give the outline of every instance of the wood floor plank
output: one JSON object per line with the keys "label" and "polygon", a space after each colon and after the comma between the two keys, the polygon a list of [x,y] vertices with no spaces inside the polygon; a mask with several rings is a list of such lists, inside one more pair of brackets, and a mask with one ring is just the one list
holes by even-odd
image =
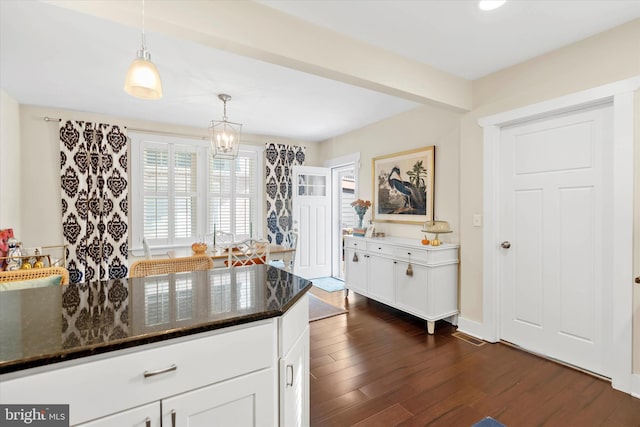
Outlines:
{"label": "wood floor plank", "polygon": [[489,415],[509,427],[550,426],[595,426],[640,427],[640,400],[612,389],[610,383],[503,344],[488,344],[478,347],[452,336],[456,328],[445,322],[437,322],[435,335],[427,335],[423,321],[353,293],[346,300],[343,292],[329,293],[313,288],[312,293],[329,303],[350,310],[347,314],[312,322],[310,327],[311,379],[311,426],[331,426],[469,426]]}

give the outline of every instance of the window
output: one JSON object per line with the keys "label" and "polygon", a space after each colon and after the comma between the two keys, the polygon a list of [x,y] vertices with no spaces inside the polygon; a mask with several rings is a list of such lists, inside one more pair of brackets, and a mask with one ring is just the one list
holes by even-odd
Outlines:
{"label": "window", "polygon": [[151,247],[162,248],[188,246],[214,231],[234,232],[236,241],[252,236],[260,236],[262,232],[262,214],[263,195],[257,190],[263,188],[262,157],[262,147],[252,146],[241,147],[237,158],[233,160],[213,158],[208,141],[174,137],[160,136],[129,132],[132,143],[132,227],[133,249],[142,248],[142,240],[144,236]]}

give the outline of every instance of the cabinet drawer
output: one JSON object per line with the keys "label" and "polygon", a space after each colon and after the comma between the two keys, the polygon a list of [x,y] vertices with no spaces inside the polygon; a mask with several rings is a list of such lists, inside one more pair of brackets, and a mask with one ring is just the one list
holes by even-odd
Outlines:
{"label": "cabinet drawer", "polygon": [[366,241],[360,239],[354,238],[349,238],[345,239],[345,248],[349,248],[353,249],[364,250],[366,249]]}
{"label": "cabinet drawer", "polygon": [[[121,350],[97,357],[77,360],[73,365],[12,379],[3,379],[0,388],[3,404],[27,402],[37,404],[70,403],[70,422],[75,424],[100,417],[176,394],[272,366],[275,349],[274,320],[269,320],[250,327],[241,327],[227,332],[201,334],[186,338],[172,340],[162,345],[155,344],[135,349]],[[145,377],[145,372],[149,373],[170,368],[175,365],[176,369],[159,374]]]}
{"label": "cabinet drawer", "polygon": [[408,261],[409,259],[414,262],[433,266],[454,263],[458,263],[458,251],[457,247],[446,247],[430,248],[426,245],[424,248],[412,247],[396,247],[394,250],[394,257],[400,260]]}
{"label": "cabinet drawer", "polygon": [[373,254],[377,254],[393,256],[394,254],[394,247],[389,245],[373,241],[368,241],[366,245],[367,251]]}

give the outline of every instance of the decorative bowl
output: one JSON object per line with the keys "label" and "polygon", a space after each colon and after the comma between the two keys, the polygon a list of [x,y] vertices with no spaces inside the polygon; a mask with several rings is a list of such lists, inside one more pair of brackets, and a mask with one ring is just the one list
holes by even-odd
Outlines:
{"label": "decorative bowl", "polygon": [[203,254],[207,251],[207,243],[197,242],[191,245],[192,250],[196,255]]}

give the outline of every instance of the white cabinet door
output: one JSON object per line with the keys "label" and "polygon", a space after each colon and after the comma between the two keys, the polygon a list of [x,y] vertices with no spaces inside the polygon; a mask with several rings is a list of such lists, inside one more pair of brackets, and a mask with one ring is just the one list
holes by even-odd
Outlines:
{"label": "white cabinet door", "polygon": [[82,427],[160,427],[160,402],[156,402],[145,405],[111,415],[86,423],[75,425]]}
{"label": "white cabinet door", "polygon": [[351,249],[346,249],[345,270],[345,286],[350,290],[367,295],[368,292],[367,287],[368,264],[367,260],[368,260],[366,253],[362,251]]}
{"label": "white cabinet door", "polygon": [[428,315],[428,268],[421,265],[412,264],[413,276],[406,275],[409,263],[398,261],[396,265],[395,284],[396,282],[396,299],[397,307],[403,310],[423,318]]}
{"label": "white cabinet door", "polygon": [[395,301],[394,279],[394,260],[387,258],[371,255],[366,255],[368,258],[369,273],[368,287],[368,291],[371,296],[382,303],[393,305]]}
{"label": "white cabinet door", "polygon": [[296,343],[285,357],[280,360],[280,427],[303,427],[309,425],[309,411],[310,407],[309,396],[309,327],[307,326]]}
{"label": "white cabinet door", "polygon": [[[162,426],[167,427],[197,427],[230,426],[238,427],[273,426],[276,422],[276,397],[273,392],[276,388],[274,373],[271,368],[182,394],[162,401]],[[212,369],[220,369],[220,366],[212,366]]]}

